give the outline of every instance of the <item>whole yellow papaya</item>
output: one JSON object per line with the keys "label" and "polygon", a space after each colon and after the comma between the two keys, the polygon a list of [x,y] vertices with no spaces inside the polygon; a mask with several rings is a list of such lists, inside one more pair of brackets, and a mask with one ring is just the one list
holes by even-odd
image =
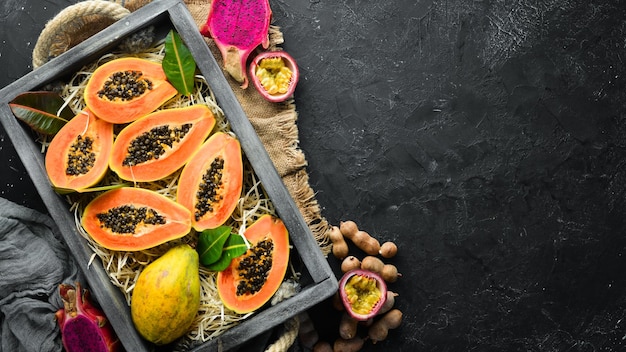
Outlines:
{"label": "whole yellow papaya", "polygon": [[188,245],[184,244],[172,248],[145,268],[140,274],[134,287],[131,299],[131,316],[137,330],[145,339],[158,345],[167,344],[184,335],[192,324],[200,305],[199,257],[196,251]]}

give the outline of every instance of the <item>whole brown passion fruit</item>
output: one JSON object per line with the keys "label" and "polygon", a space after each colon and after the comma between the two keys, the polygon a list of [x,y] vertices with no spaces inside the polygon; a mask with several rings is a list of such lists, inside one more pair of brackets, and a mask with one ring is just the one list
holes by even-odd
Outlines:
{"label": "whole brown passion fruit", "polygon": [[344,274],[339,283],[339,291],[343,304],[347,311],[355,320],[364,321],[375,316],[386,301],[387,291],[387,286],[381,276],[371,271],[360,269],[355,269]]}

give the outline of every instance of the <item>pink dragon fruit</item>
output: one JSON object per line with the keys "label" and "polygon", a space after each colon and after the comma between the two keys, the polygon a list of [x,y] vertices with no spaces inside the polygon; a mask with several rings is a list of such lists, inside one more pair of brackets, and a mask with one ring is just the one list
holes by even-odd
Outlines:
{"label": "pink dragon fruit", "polygon": [[89,298],[89,293],[86,289],[82,294],[80,285],[77,281],[75,286],[64,284],[59,285],[59,293],[64,303],[64,307],[56,312],[55,316],[60,327],[61,331],[63,345],[66,351],[70,352],[79,351],[87,351],[108,352],[117,351],[122,347],[107,319],[101,311],[92,305]]}
{"label": "pink dragon fruit", "polygon": [[265,49],[269,47],[269,36],[268,31],[272,13],[268,0],[212,0],[211,5],[206,23],[200,29],[200,33],[207,37],[212,37],[222,56],[225,69],[237,82],[241,83],[241,88],[247,88],[248,82],[246,71],[247,60],[250,53],[260,45]]}

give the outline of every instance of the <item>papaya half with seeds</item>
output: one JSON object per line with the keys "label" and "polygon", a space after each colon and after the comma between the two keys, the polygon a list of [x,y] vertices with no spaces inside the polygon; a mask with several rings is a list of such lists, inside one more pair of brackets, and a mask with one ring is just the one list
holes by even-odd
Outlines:
{"label": "papaya half with seeds", "polygon": [[110,168],[122,179],[139,182],[153,181],[166,177],[182,167],[207,138],[215,125],[214,115],[206,105],[193,105],[193,106],[160,110],[149,114],[129,124],[120,131],[115,140],[109,163]]}
{"label": "papaya half with seeds", "polygon": [[218,294],[225,307],[237,313],[245,313],[252,312],[260,308],[268,302],[282,283],[286,272],[289,260],[289,237],[287,229],[281,219],[268,215],[263,215],[244,231],[244,236],[250,243],[251,247],[242,255],[233,259],[228,268],[218,273],[217,278],[217,286]]}
{"label": "papaya half with seeds", "polygon": [[177,201],[191,212],[192,220],[192,226],[198,231],[216,228],[224,223],[231,215],[240,199],[243,186],[243,166],[241,146],[237,139],[224,132],[216,132],[199,148],[182,170],[178,180]]}
{"label": "papaya half with seeds", "polygon": [[132,187],[124,187],[104,192],[88,203],[83,212],[81,219],[81,225],[94,241],[106,248],[111,250],[136,251],[147,249],[184,236],[189,233],[191,229],[190,214],[188,210],[167,197],[151,190]]}
{"label": "papaya half with seeds", "polygon": [[170,84],[160,63],[138,58],[130,57],[114,59],[100,66],[94,71],[88,81],[84,91],[85,104],[100,118],[115,124],[122,124],[131,122],[155,110],[177,94],[176,88]]}
{"label": "papaya half with seeds", "polygon": [[87,108],[79,113],[59,130],[48,146],[45,157],[45,168],[50,181],[55,188],[80,191],[96,184],[102,179],[108,170],[108,163],[112,148],[114,135],[112,124],[100,119]]}

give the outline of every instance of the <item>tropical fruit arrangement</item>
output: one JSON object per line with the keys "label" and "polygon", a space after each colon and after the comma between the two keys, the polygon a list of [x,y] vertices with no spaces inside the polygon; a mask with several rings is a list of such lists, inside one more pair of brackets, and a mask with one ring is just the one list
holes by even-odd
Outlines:
{"label": "tropical fruit arrangement", "polygon": [[[45,155],[45,167],[52,188],[67,198],[75,215],[77,229],[94,251],[93,257],[101,260],[113,284],[120,288],[129,303],[133,323],[141,336],[157,345],[169,344],[183,337],[191,341],[205,341],[219,335],[266,305],[284,280],[290,260],[289,235],[241,148],[240,142],[216,101],[205,79],[197,73],[193,58],[176,32],[172,30],[164,40],[139,53],[109,53],[79,70],[55,91],[24,92],[11,103],[13,113],[36,131]],[[102,312],[91,309],[78,282],[75,288],[62,287],[60,293],[81,319],[65,314],[73,310],[66,308],[57,315],[62,332],[68,331],[64,341],[67,350],[72,350],[72,344],[91,343],[81,339],[81,332],[99,330],[106,340],[114,341]],[[110,351],[120,344],[106,342]]]}

